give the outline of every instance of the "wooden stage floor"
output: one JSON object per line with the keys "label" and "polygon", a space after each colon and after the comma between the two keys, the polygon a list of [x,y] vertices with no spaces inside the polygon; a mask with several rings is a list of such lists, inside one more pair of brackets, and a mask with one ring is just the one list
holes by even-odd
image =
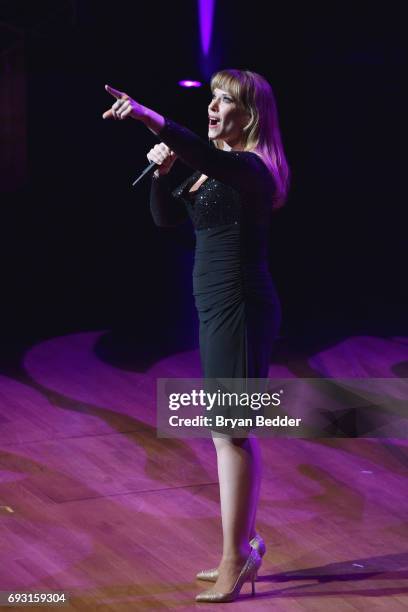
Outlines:
{"label": "wooden stage floor", "polygon": [[[105,333],[92,331],[48,339],[23,351],[18,369],[1,369],[0,385],[0,591],[37,592],[64,591],[71,597],[65,610],[208,610],[208,604],[195,604],[194,596],[210,584],[194,580],[197,570],[217,565],[221,552],[221,530],[215,452],[211,439],[157,439],[155,428],[155,393],[157,377],[200,377],[197,350],[160,358],[145,371],[115,366],[102,359],[95,348]],[[257,596],[252,599],[248,582],[234,604],[217,604],[216,609],[299,611],[396,611],[408,610],[408,441],[403,439],[265,439],[261,439],[264,467],[257,528],[268,545],[257,583]],[[312,376],[403,377],[408,359],[408,339],[364,337],[347,338],[310,355],[287,355],[271,365],[270,377]]]}

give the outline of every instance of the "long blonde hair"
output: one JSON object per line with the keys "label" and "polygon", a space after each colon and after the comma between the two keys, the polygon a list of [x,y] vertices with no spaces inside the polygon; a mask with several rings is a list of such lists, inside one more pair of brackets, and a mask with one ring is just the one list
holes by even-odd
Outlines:
{"label": "long blonde hair", "polygon": [[[251,151],[258,154],[265,163],[273,177],[276,186],[276,190],[272,197],[273,210],[282,207],[287,199],[290,183],[290,171],[284,151],[279,126],[277,107],[274,94],[270,85],[264,77],[252,71],[232,69],[225,69],[212,74],[210,85],[212,93],[217,88],[225,90],[231,94],[239,106],[250,114],[251,118],[249,124],[244,128],[243,145],[245,151]],[[215,148],[223,148],[220,140],[213,140]]]}

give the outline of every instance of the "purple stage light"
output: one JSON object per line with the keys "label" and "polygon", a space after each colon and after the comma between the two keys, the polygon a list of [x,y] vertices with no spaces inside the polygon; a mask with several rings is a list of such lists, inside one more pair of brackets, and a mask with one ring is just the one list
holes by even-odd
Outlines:
{"label": "purple stage light", "polygon": [[182,80],[178,82],[179,85],[183,87],[201,87],[202,85],[203,84],[199,81],[193,80]]}
{"label": "purple stage light", "polygon": [[201,46],[202,52],[206,57],[209,52],[211,42],[213,19],[214,8],[215,0],[199,0],[199,18],[200,24]]}

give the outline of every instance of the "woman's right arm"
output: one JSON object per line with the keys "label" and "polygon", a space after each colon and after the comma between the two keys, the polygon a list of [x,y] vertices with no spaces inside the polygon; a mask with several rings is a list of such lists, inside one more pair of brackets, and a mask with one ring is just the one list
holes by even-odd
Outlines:
{"label": "woman's right arm", "polygon": [[182,202],[172,195],[167,174],[157,176],[157,170],[153,173],[150,194],[150,209],[155,225],[162,227],[174,227],[188,219],[188,215],[187,210]]}
{"label": "woman's right arm", "polygon": [[155,224],[161,227],[173,227],[186,220],[188,215],[184,205],[172,194],[167,176],[176,160],[177,156],[171,151],[169,147],[163,143],[159,143],[152,148],[147,155],[148,162],[155,162],[158,166],[153,174],[150,195],[150,209]]}

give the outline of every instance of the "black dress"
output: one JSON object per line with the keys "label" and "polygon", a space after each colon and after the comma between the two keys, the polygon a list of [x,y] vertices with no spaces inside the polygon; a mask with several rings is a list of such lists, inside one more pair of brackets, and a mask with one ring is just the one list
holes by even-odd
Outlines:
{"label": "black dress", "polygon": [[[186,128],[167,118],[158,138],[173,150],[179,158],[196,171],[174,190],[169,189],[168,174],[151,180],[150,207],[154,222],[160,226],[173,226],[190,218],[193,224],[196,240],[193,274],[193,291],[200,324],[199,333],[201,364],[204,378],[246,379],[267,378],[272,347],[280,327],[281,311],[279,299],[268,268],[268,241],[271,221],[272,197],[275,187],[273,177],[260,157],[252,152],[219,150]],[[202,173],[208,177],[194,193],[187,193]]]}

